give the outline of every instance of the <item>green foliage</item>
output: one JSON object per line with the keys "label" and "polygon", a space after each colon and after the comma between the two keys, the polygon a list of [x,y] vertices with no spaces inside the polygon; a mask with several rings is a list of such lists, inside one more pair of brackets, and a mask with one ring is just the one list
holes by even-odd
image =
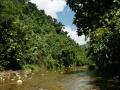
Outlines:
{"label": "green foliage", "polygon": [[27,0],[1,0],[0,3],[0,67],[2,67],[2,69],[20,69],[24,67],[28,67],[32,68],[31,64],[32,65],[36,65],[41,66],[43,65],[48,68],[55,68],[59,67],[60,68],[65,66],[67,67],[74,64],[78,63],[80,63],[76,65],[82,65],[87,63],[84,63],[84,59],[86,59],[86,56],[81,52],[84,52],[84,50],[78,48],[81,47],[78,45],[66,35],[66,33],[62,31],[63,25],[51,17],[46,15],[45,15],[44,11],[40,10],[37,9],[36,5],[31,3]]}
{"label": "green foliage", "polygon": [[[113,16],[111,18],[110,20],[106,22],[107,26],[108,27],[105,27],[97,28],[92,34],[91,46],[90,47],[89,54],[92,60],[95,61],[95,62],[101,71],[106,72],[106,69],[108,73],[118,74],[118,76],[120,72],[118,68],[119,68],[119,64],[120,64],[119,58],[120,54],[119,55],[120,47],[119,49],[120,43],[120,31],[119,33],[120,29],[120,23],[119,25],[120,20],[119,17],[120,13],[118,13],[120,9],[116,10],[116,9],[114,10],[110,13],[108,14]],[[106,14],[105,15],[106,17]]]}
{"label": "green foliage", "polygon": [[106,12],[110,12],[112,10],[110,9],[119,8],[119,0],[67,0],[67,3],[70,7],[75,13],[74,23],[74,25],[75,23],[78,28],[78,33],[79,35],[84,34],[86,35],[95,30],[95,28],[102,26],[101,22],[100,24],[99,22],[101,18]]}
{"label": "green foliage", "polygon": [[78,28],[78,33],[79,35],[83,34],[90,37],[88,54],[90,59],[95,62],[95,63],[100,71],[103,73],[111,73],[116,75],[120,75],[120,69],[119,71],[120,65],[120,44],[120,1],[118,0],[68,0],[68,4],[72,9],[75,13],[75,17],[74,22],[77,26]]}
{"label": "green foliage", "polygon": [[27,64],[22,66],[22,70],[26,70],[24,71],[31,70],[35,71],[39,70],[39,66],[35,64],[34,66],[34,64],[30,65],[31,64]]}

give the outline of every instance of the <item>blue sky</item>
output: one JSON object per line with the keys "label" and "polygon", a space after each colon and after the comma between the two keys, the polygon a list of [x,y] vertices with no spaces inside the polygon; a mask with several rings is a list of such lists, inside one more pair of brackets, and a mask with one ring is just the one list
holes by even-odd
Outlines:
{"label": "blue sky", "polygon": [[73,10],[72,12],[71,10],[67,5],[63,8],[65,9],[61,12],[59,12],[57,13],[58,17],[58,21],[62,22],[64,24],[62,25],[69,26],[70,26],[72,30],[76,30],[78,28],[71,22],[73,22],[74,14]]}
{"label": "blue sky", "polygon": [[74,12],[72,12],[70,8],[66,5],[66,1],[64,0],[30,0],[31,2],[36,4],[38,8],[38,9],[43,10],[45,11],[46,15],[50,15],[51,17],[55,18],[59,21],[63,23],[64,26],[65,24],[63,31],[67,31],[68,32],[68,36],[70,36],[74,41],[80,45],[82,45],[86,43],[85,38],[85,36],[84,35],[80,36],[78,36],[76,30],[77,30],[76,26],[72,24],[74,16]]}

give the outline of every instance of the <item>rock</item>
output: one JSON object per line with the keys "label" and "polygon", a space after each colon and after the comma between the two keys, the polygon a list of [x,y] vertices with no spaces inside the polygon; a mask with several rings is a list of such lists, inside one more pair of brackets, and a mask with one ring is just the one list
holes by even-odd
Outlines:
{"label": "rock", "polygon": [[24,82],[21,80],[17,80],[17,84],[20,85]]}
{"label": "rock", "polygon": [[41,90],[45,90],[42,88],[38,89]]}
{"label": "rock", "polygon": [[0,80],[2,80],[3,79],[0,75]]}
{"label": "rock", "polygon": [[11,81],[14,81],[16,79],[12,78]]}

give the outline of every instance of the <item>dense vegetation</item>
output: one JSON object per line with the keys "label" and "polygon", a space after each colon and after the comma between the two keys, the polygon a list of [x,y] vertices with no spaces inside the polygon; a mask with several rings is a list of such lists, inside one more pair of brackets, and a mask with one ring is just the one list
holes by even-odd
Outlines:
{"label": "dense vegetation", "polygon": [[120,0],[68,0],[67,2],[71,9],[75,12],[75,16],[74,23],[78,28],[78,35],[84,34],[85,35],[90,38],[89,45],[88,54],[91,60],[94,61],[98,68],[98,70],[102,72],[102,74],[105,73],[110,73],[114,75],[118,75],[120,76],[120,38]]}
{"label": "dense vegetation", "polygon": [[14,70],[23,68],[32,65],[44,66],[48,68],[58,68],[71,66],[76,65],[80,66],[88,63],[85,54],[85,48],[80,47],[79,45],[75,43],[72,39],[67,36],[67,33],[62,31],[63,25],[51,17],[46,15],[45,15],[44,11],[40,10],[38,10],[35,4],[33,4],[27,0],[0,0],[0,68],[1,70],[8,69],[12,69]]}

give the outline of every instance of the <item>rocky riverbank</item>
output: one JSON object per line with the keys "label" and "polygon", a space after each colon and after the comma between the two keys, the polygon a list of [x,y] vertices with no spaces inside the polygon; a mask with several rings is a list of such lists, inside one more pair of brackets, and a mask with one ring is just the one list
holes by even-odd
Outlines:
{"label": "rocky riverbank", "polygon": [[15,83],[16,82],[18,84],[22,84],[22,81],[23,83],[26,79],[30,79],[31,75],[33,74],[32,70],[28,69],[29,70],[17,71],[12,71],[12,70],[0,72],[0,84],[9,82],[10,81]]}

